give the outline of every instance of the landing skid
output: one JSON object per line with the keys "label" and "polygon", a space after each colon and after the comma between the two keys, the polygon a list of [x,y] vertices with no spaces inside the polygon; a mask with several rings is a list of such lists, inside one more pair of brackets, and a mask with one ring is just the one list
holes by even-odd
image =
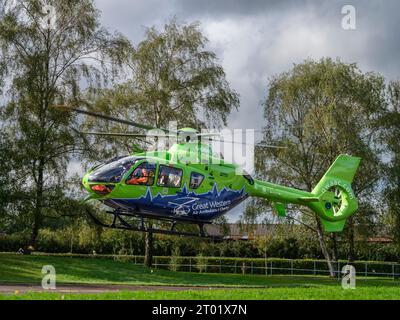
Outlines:
{"label": "landing skid", "polygon": [[[117,209],[113,211],[105,211],[113,216],[113,220],[111,224],[107,224],[94,215],[90,210],[86,210],[88,214],[94,222],[94,223],[103,227],[117,229],[154,233],[182,236],[199,237],[220,240],[224,238],[221,236],[213,236],[207,235],[204,229],[204,224],[211,224],[211,221],[200,221],[193,219],[174,217],[166,217],[157,215],[137,213],[129,211],[127,212]],[[179,224],[189,224],[196,225],[199,229],[198,233],[192,232],[179,231],[174,228]],[[151,228],[146,226],[146,221],[149,219],[169,224],[171,226],[167,229],[157,228]],[[127,219],[134,219],[135,225]]]}

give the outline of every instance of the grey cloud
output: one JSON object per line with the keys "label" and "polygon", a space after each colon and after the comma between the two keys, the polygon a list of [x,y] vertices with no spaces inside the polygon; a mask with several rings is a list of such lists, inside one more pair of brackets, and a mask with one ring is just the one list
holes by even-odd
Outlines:
{"label": "grey cloud", "polygon": [[101,12],[101,18],[103,25],[112,30],[118,30],[133,41],[136,44],[142,39],[146,28],[155,25],[160,26],[174,16],[173,6],[171,1],[153,0],[147,0],[143,1],[139,0],[120,0],[116,1],[104,0],[94,0],[97,7]]}
{"label": "grey cloud", "polygon": [[177,0],[176,2],[177,12],[189,16],[209,16],[213,17],[255,15],[262,14],[268,11],[287,8],[297,5],[305,5],[309,1],[303,0],[268,0],[270,1],[262,0],[254,0],[250,1],[242,0],[204,0],[200,1],[196,0]]}

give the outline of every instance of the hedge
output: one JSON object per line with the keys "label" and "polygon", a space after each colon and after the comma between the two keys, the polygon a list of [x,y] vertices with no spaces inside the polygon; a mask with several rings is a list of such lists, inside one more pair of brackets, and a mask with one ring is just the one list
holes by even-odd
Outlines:
{"label": "hedge", "polygon": [[[329,271],[325,260],[299,259],[293,259],[271,258],[264,259],[260,258],[241,258],[219,257],[195,256],[188,257],[180,256],[179,263],[175,266],[177,271],[195,272],[224,273],[264,274],[265,275],[277,274],[285,275],[328,275]],[[334,263],[335,270],[341,270],[344,265],[350,264],[355,267],[358,276],[364,276],[366,270],[369,276],[400,276],[400,264],[395,262],[373,261],[355,261],[350,263],[344,260],[340,260]],[[52,253],[35,252],[31,255],[93,259],[103,258],[118,261],[131,262],[135,264],[144,264],[144,256],[138,255],[86,254]],[[153,268],[166,269],[170,269],[171,261],[171,256],[153,256]],[[9,254],[11,253],[0,252],[0,254]]]}

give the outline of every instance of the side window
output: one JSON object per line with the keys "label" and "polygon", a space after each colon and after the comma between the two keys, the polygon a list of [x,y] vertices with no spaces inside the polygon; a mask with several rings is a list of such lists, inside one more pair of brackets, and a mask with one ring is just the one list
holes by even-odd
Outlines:
{"label": "side window", "polygon": [[143,185],[150,186],[154,184],[155,175],[156,169],[156,164],[148,163],[149,162],[145,162],[141,164],[136,168],[134,170],[126,180],[126,184],[131,185]]}
{"label": "side window", "polygon": [[166,187],[180,187],[181,185],[183,171],[180,169],[163,165],[160,165],[159,170],[159,172],[157,182],[157,186]]}
{"label": "side window", "polygon": [[190,178],[189,188],[193,189],[197,189],[203,181],[204,177],[203,175],[195,172],[192,172]]}

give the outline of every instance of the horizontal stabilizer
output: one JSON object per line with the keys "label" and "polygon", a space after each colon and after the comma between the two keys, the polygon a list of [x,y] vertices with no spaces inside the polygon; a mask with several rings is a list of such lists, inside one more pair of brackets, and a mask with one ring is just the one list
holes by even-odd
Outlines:
{"label": "horizontal stabilizer", "polygon": [[314,202],[318,202],[320,199],[317,197],[302,197],[298,198],[298,200],[305,203]]}

